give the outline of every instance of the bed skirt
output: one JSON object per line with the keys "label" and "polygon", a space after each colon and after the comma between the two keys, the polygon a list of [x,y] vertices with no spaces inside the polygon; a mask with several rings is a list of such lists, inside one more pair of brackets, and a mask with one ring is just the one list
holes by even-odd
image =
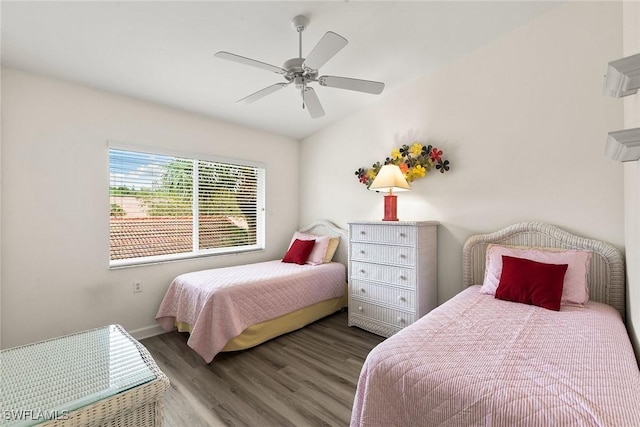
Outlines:
{"label": "bed skirt", "polygon": [[[262,322],[248,327],[242,333],[231,340],[226,344],[222,351],[235,351],[244,350],[255,346],[281,335],[301,328],[317,320],[334,313],[343,308],[348,306],[348,297],[346,291],[344,296],[323,301],[303,308],[276,318]],[[175,322],[178,332],[187,332],[191,333],[192,325],[182,322]]]}

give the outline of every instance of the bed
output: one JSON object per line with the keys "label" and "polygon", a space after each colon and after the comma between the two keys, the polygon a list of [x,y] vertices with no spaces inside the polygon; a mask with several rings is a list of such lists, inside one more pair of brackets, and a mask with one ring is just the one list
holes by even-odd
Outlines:
{"label": "bed", "polygon": [[[351,420],[351,426],[567,426],[625,426],[640,425],[640,372],[623,322],[625,306],[625,283],[622,253],[609,244],[576,236],[550,225],[541,223],[519,223],[494,233],[473,236],[465,243],[463,251],[463,291],[450,300],[377,346],[368,356],[360,373]],[[590,252],[590,261],[585,265],[589,299],[583,306],[563,301],[559,311],[500,299],[493,295],[479,292],[486,285],[485,270],[495,248],[502,245],[514,248],[552,253],[558,251]]]}
{"label": "bed", "polygon": [[346,266],[347,262],[347,232],[328,221],[321,220],[304,227],[295,233],[291,243],[292,248],[296,237],[303,236],[318,236],[318,242],[330,239],[338,244],[331,260],[314,265],[290,263],[279,260],[193,272],[178,276],[171,283],[158,310],[156,319],[165,330],[177,329],[190,334],[187,344],[209,364],[220,351],[235,351],[249,348],[283,334],[300,328],[347,306]]}

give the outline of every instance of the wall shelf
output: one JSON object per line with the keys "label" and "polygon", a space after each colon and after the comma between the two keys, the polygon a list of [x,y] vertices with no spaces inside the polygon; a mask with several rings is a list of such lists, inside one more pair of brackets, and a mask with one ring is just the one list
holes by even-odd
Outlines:
{"label": "wall shelf", "polygon": [[[635,94],[637,93],[640,86],[640,53],[609,62],[603,88],[606,95],[617,98]],[[609,132],[606,143],[605,151],[605,155],[614,160],[623,162],[630,161],[635,161],[640,159],[640,128],[635,128]]]}
{"label": "wall shelf", "polygon": [[627,161],[634,161],[640,159],[640,128],[633,129],[629,129],[611,132],[608,133],[605,150],[605,155],[611,159],[624,162]]}
{"label": "wall shelf", "polygon": [[605,76],[604,89],[605,95],[616,97],[623,97],[637,93],[640,86],[640,54],[633,55],[609,62]]}

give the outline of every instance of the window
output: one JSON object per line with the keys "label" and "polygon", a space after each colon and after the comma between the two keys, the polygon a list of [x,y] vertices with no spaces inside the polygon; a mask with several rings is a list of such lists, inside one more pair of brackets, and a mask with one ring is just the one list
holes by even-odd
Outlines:
{"label": "window", "polygon": [[262,165],[243,161],[196,158],[192,156],[178,156],[110,146],[109,153],[110,187],[110,266],[114,267],[179,259],[215,254],[264,249],[264,192],[265,170]]}

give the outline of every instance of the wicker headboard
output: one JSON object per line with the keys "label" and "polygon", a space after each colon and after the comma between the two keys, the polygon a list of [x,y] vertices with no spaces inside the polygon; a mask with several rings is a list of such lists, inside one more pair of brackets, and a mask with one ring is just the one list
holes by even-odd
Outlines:
{"label": "wicker headboard", "polygon": [[331,222],[326,220],[318,220],[300,229],[301,232],[309,233],[321,236],[340,237],[340,243],[333,257],[333,261],[342,263],[346,267],[348,264],[348,234],[347,230],[342,229]]}
{"label": "wicker headboard", "polygon": [[621,313],[624,320],[625,312],[625,283],[624,260],[620,251],[608,243],[576,236],[549,224],[534,222],[527,222],[512,225],[496,232],[471,236],[465,243],[463,250],[463,286],[467,287],[476,284],[482,284],[484,276],[487,246],[492,243],[521,246],[551,247],[555,248],[589,250],[593,252],[588,275],[589,299],[611,305]]}

